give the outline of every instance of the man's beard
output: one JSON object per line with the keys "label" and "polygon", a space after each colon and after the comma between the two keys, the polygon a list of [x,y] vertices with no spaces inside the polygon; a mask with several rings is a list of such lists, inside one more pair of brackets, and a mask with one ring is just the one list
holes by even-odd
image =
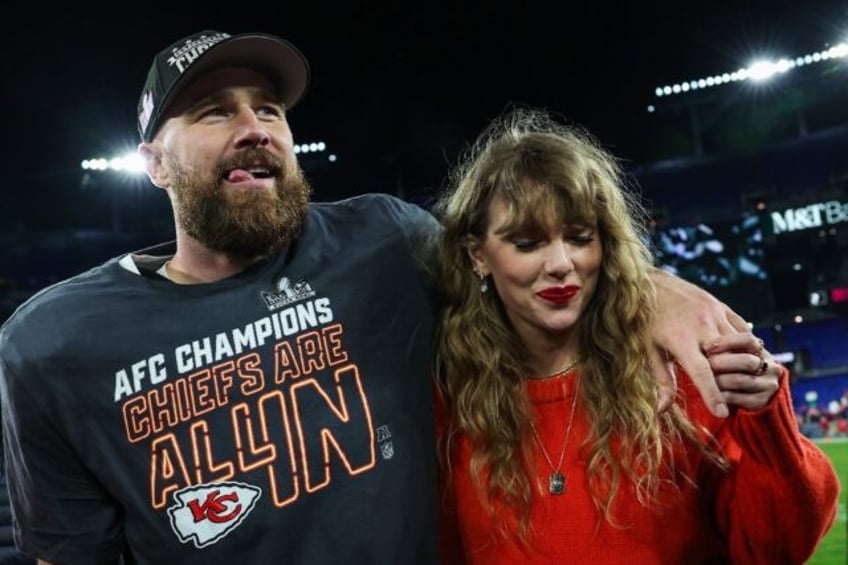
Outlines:
{"label": "man's beard", "polygon": [[[219,166],[211,183],[198,179],[173,159],[166,156],[165,165],[170,168],[177,221],[185,232],[211,250],[249,259],[266,256],[280,249],[299,234],[307,209],[311,188],[298,165],[286,166],[279,158],[262,148],[255,148]],[[259,161],[270,168],[275,181],[276,191],[273,195],[261,190],[242,190],[225,191],[223,186],[227,172],[235,168],[248,169]]]}

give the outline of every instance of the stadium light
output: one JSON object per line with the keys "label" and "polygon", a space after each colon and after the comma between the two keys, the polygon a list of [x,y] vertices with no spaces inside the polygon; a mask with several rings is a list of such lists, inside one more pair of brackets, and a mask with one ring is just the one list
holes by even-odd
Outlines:
{"label": "stadium light", "polygon": [[145,171],[143,158],[135,152],[131,152],[121,156],[110,158],[99,158],[89,159],[82,161],[81,166],[84,170],[93,171],[123,171],[131,173],[142,173]]}
{"label": "stadium light", "polygon": [[[140,175],[146,172],[143,159],[137,152],[132,151],[120,156],[108,158],[101,157],[86,159],[81,162],[81,168],[86,171],[103,172],[124,172],[133,175]],[[327,144],[322,141],[316,142],[297,144],[294,147],[294,154],[300,154],[321,153],[327,151]],[[333,154],[329,154],[326,159],[330,162],[337,162],[337,155]]]}
{"label": "stadium light", "polygon": [[754,62],[747,70],[749,79],[756,82],[761,82],[769,79],[778,74],[782,74],[795,67],[795,62],[787,59],[781,59],[777,61],[762,60]]}
{"label": "stadium light", "polygon": [[760,82],[767,80],[779,74],[783,74],[793,69],[834,59],[843,59],[848,58],[848,43],[843,42],[822,51],[799,56],[793,58],[767,59],[756,60],[748,66],[734,71],[697,79],[656,87],[653,94],[658,98],[688,93],[689,92],[735,82],[749,81]]}

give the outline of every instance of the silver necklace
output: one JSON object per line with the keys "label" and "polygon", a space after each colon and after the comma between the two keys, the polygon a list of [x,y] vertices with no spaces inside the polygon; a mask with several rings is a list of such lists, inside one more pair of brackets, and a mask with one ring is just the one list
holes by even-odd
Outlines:
{"label": "silver necklace", "polygon": [[[548,453],[531,417],[530,424],[534,437],[540,448],[552,472],[549,477],[548,486],[549,493],[553,495],[560,495],[564,493],[566,488],[566,481],[565,477],[561,472],[562,466],[569,442],[576,405],[578,390],[575,388],[571,409],[566,429],[564,442],[562,447],[557,465],[554,466],[552,459]],[[570,364],[567,368],[550,376],[565,375],[576,365],[576,361]]]}

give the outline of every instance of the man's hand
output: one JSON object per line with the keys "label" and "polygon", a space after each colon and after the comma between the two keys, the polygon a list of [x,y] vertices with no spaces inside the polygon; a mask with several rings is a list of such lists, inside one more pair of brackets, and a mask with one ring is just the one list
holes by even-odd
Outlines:
{"label": "man's hand", "polygon": [[727,405],[752,410],[763,409],[771,400],[779,388],[779,380],[785,371],[774,360],[771,354],[763,346],[763,342],[750,332],[719,337],[708,351],[710,365],[717,376],[716,381]]}
{"label": "man's hand", "polygon": [[729,412],[705,351],[712,347],[720,336],[749,331],[749,327],[743,318],[713,296],[695,285],[661,270],[655,270],[651,277],[656,290],[656,309],[651,329],[651,338],[655,347],[651,354],[651,365],[657,382],[660,411],[664,410],[672,403],[676,390],[676,382],[671,365],[675,360],[690,376],[708,408],[718,417],[726,417]]}

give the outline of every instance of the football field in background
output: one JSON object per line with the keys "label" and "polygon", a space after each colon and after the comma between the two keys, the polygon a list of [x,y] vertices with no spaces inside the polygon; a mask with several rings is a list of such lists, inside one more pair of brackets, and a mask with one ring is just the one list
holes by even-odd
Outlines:
{"label": "football field in background", "polygon": [[822,542],[814,556],[808,561],[808,565],[846,565],[848,561],[848,510],[846,510],[846,488],[848,488],[848,438],[838,438],[840,439],[817,440],[819,446],[831,459],[836,469],[841,485],[841,491],[839,509],[835,523]]}

